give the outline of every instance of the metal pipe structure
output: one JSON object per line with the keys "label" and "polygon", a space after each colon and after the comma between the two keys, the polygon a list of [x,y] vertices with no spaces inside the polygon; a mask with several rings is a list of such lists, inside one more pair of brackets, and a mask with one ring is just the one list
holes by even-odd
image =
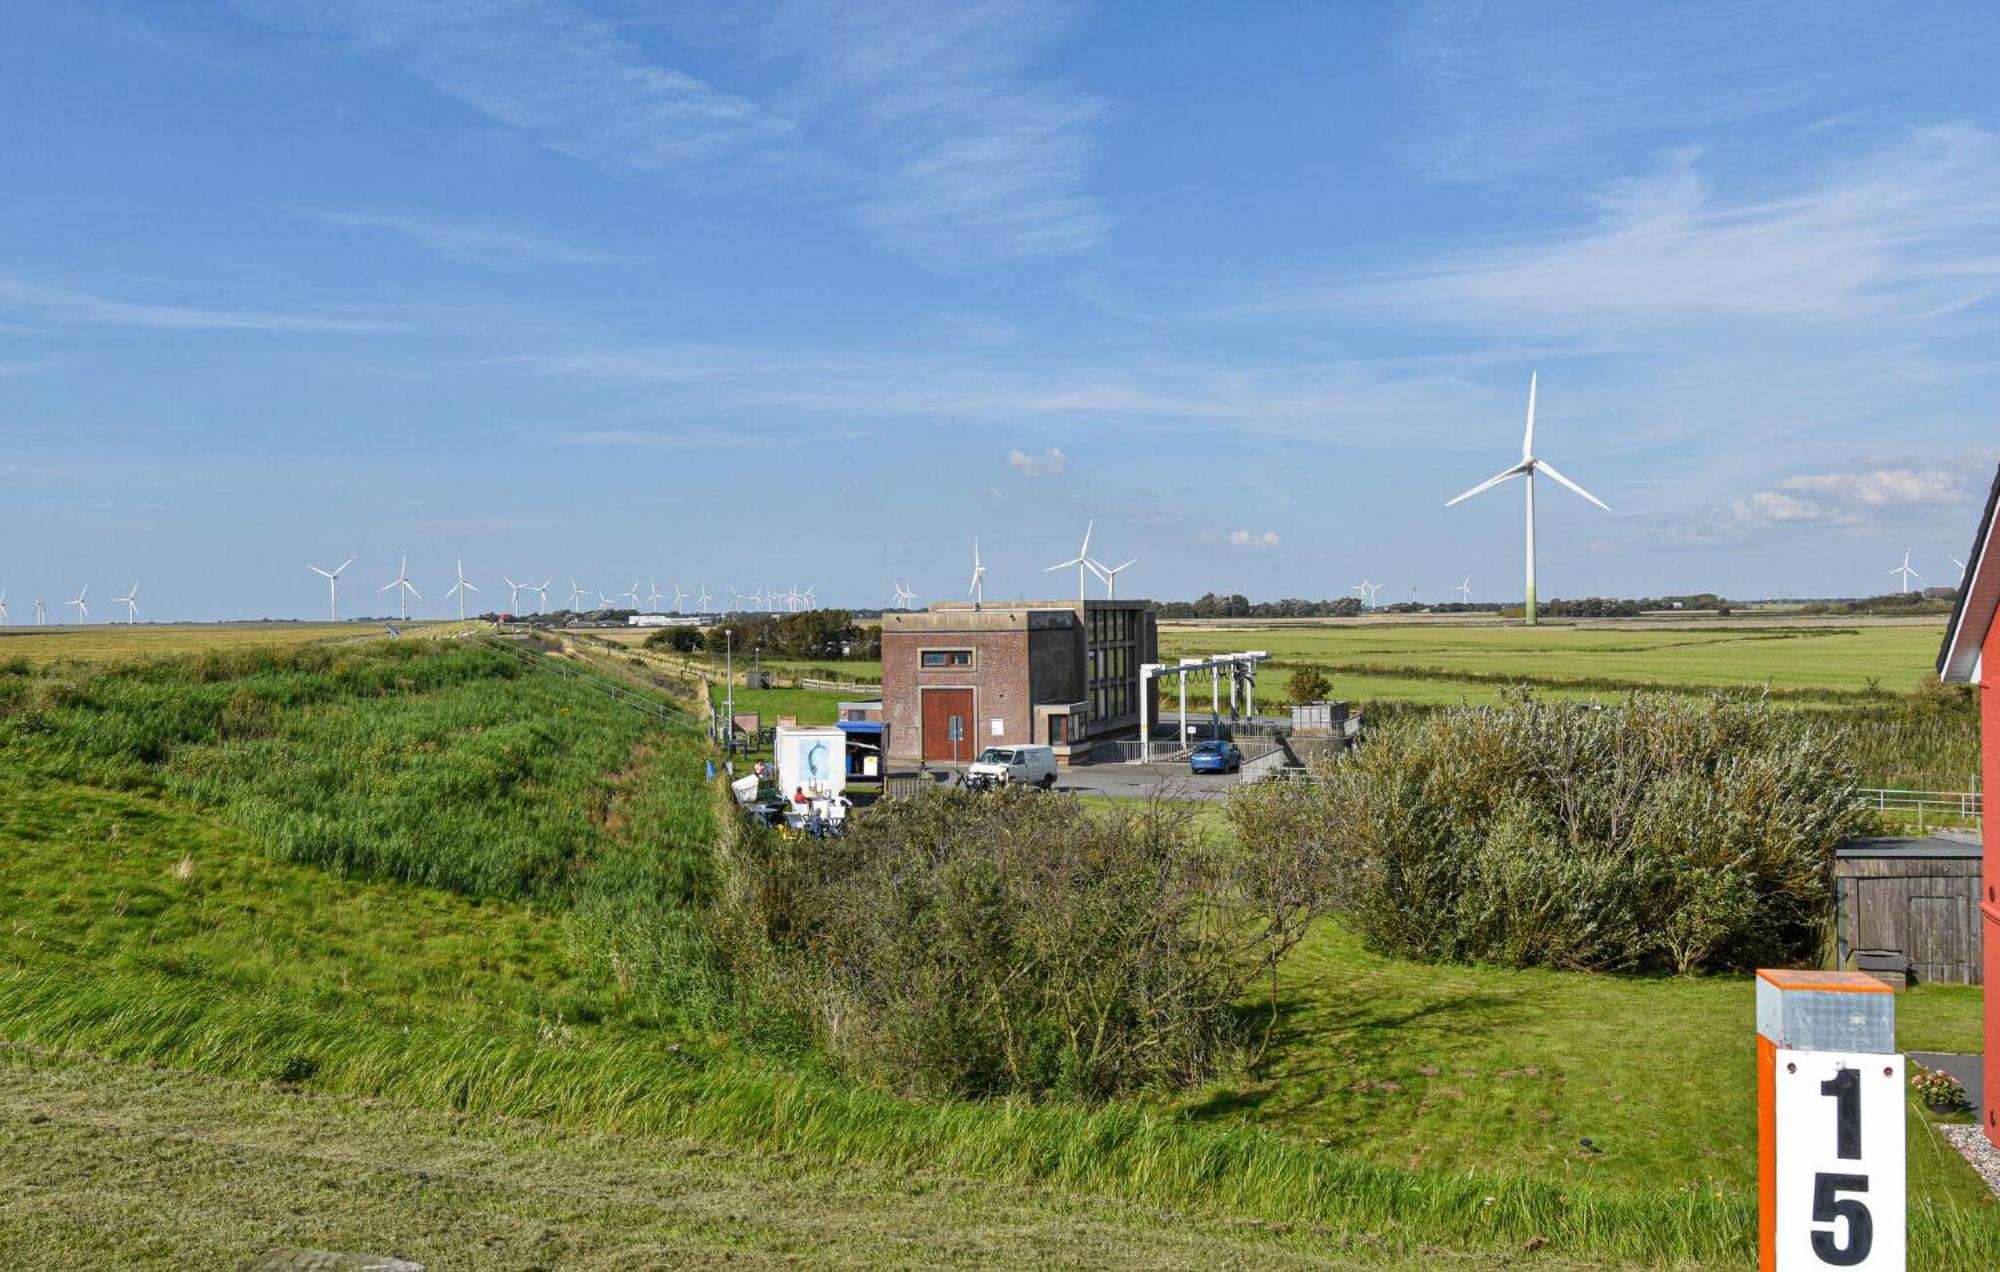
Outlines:
{"label": "metal pipe structure", "polygon": [[1140,720],[1140,762],[1151,762],[1153,718],[1149,690],[1153,682],[1170,673],[1179,678],[1179,728],[1180,750],[1188,746],[1187,711],[1187,676],[1191,673],[1210,672],[1212,679],[1212,718],[1219,722],[1219,673],[1227,671],[1232,681],[1232,710],[1235,696],[1234,684],[1237,677],[1242,676],[1249,713],[1254,716],[1254,687],[1258,665],[1269,658],[1267,651],[1245,651],[1200,658],[1185,658],[1177,664],[1147,663],[1141,665]]}

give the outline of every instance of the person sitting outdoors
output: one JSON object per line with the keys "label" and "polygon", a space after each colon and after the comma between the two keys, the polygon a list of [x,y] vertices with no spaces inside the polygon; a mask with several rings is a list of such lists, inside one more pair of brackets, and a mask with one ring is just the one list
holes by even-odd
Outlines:
{"label": "person sitting outdoors", "polygon": [[802,786],[796,788],[794,796],[792,798],[794,803],[803,805],[811,803]]}

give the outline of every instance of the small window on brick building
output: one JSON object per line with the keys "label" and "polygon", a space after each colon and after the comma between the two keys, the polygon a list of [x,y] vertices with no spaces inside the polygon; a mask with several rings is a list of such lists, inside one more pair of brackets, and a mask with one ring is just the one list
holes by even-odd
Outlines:
{"label": "small window on brick building", "polygon": [[921,654],[921,666],[925,668],[941,668],[970,667],[972,663],[972,654],[970,650],[923,650]]}

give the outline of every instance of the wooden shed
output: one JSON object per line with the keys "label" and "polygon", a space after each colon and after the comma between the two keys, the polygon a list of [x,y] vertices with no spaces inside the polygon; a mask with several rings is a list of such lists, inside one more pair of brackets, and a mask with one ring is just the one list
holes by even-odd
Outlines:
{"label": "wooden shed", "polygon": [[1841,966],[1859,966],[1894,982],[1899,971],[1912,983],[1981,984],[1982,978],[1979,923],[1982,848],[1977,838],[1937,835],[1923,838],[1869,838],[1850,841],[1836,849],[1835,875]]}

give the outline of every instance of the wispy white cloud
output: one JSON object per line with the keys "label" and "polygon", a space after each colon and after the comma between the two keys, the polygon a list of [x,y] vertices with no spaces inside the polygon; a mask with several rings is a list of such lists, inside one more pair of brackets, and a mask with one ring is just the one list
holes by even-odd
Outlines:
{"label": "wispy white cloud", "polygon": [[0,361],[0,376],[22,375],[52,368],[61,364],[63,359],[50,357],[24,360]]}
{"label": "wispy white cloud", "polygon": [[507,125],[524,130],[553,151],[608,169],[656,170],[782,141],[794,132],[793,125],[743,96],[719,90],[693,76],[657,65],[609,24],[562,0],[454,0],[450,3],[404,3],[399,0],[240,0],[246,9],[267,19],[333,36],[401,64],[440,91]]}
{"label": "wispy white cloud", "polygon": [[1750,6],[1718,0],[1667,6],[1623,6],[1568,0],[1506,5],[1430,0],[1411,9],[1399,52],[1421,89],[1413,119],[1421,159],[1448,178],[1486,180],[1575,163],[1622,143],[1679,136],[1723,124],[1808,110],[1825,115],[1824,105],[1876,74],[1894,51],[1879,42],[1861,51],[1842,44],[1842,23],[1828,20],[1828,5],[1787,0]]}
{"label": "wispy white cloud", "polygon": [[1232,546],[1263,550],[1275,548],[1280,545],[1280,537],[1276,532],[1267,530],[1260,533],[1244,529],[1234,529],[1227,534],[1227,542]]}
{"label": "wispy white cloud", "polygon": [[0,277],[0,313],[11,313],[28,320],[55,324],[171,330],[223,330],[328,334],[379,332],[397,329],[401,324],[384,319],[248,310],[236,310],[118,300],[73,287],[35,283]]}
{"label": "wispy white cloud", "polygon": [[1009,451],[1008,460],[1010,467],[1028,477],[1058,476],[1067,470],[1067,456],[1060,448],[1050,447],[1040,451],[1026,452],[1016,449]]}
{"label": "wispy white cloud", "polygon": [[385,1],[239,0],[251,13],[334,38],[397,63],[443,92],[557,152],[612,171],[657,171],[727,160],[734,170],[789,171],[819,195],[852,205],[858,222],[894,249],[939,268],[952,269],[1087,249],[1102,240],[1111,221],[1087,185],[1095,169],[1101,101],[1033,72],[1034,63],[1068,27],[1068,7],[1045,0],[988,0],[962,5],[936,5],[908,0],[795,0],[755,27],[769,68],[781,67],[789,79],[758,94],[729,91],[659,63],[608,23],[567,0],[461,0],[445,5]]}
{"label": "wispy white cloud", "polygon": [[335,208],[296,207],[289,210],[312,219],[341,228],[388,233],[409,239],[430,250],[482,260],[517,258],[557,264],[601,263],[612,258],[553,239],[491,225],[430,216]]}
{"label": "wispy white cloud", "polygon": [[859,219],[894,246],[943,269],[1084,250],[1102,241],[1111,219],[1087,188],[1097,157],[1096,131],[1105,114],[1104,102],[1030,70],[1071,22],[1070,6],[1045,0],[985,0],[945,6],[921,0],[791,0],[766,28],[773,46],[803,68],[801,103],[813,115],[831,115],[828,125],[842,147],[859,155],[865,187]]}
{"label": "wispy white cloud", "polygon": [[1799,474],[1780,479],[1769,487],[1731,502],[1727,519],[1737,527],[1752,528],[1781,525],[1854,526],[1871,522],[1873,514],[1886,510],[1948,508],[1968,503],[1974,496],[1973,464],[1956,464],[1917,468],[1896,466],[1864,468],[1848,472]]}
{"label": "wispy white cloud", "polygon": [[[768,449],[774,441],[768,433],[753,429],[716,427],[690,430],[613,429],[558,432],[548,439],[558,445],[676,451],[706,451]],[[835,429],[803,432],[791,431],[784,436],[783,443],[788,446],[855,441],[863,435],[859,430]]]}
{"label": "wispy white cloud", "polygon": [[1096,129],[1104,117],[1104,102],[1029,70],[1070,24],[1070,6],[1046,0],[983,0],[946,6],[919,0],[791,0],[765,28],[773,47],[802,67],[802,106],[827,120],[839,145],[857,155],[864,186],[859,219],[890,245],[942,269],[1084,250],[1101,242],[1111,220],[1087,185],[1096,167]]}
{"label": "wispy white cloud", "polygon": [[1595,223],[1557,236],[1444,259],[1401,273],[1347,278],[1275,298],[1271,309],[1380,306],[1442,323],[1565,331],[1601,339],[1607,330],[1649,330],[1732,319],[1810,324],[1896,318],[1918,320],[1956,312],[1985,300],[2000,286],[2000,137],[1976,127],[1957,125],[1913,131],[1895,145],[1860,158],[1782,198],[1730,201],[1717,197],[1693,150],[1671,152],[1650,173],[1600,187]]}

